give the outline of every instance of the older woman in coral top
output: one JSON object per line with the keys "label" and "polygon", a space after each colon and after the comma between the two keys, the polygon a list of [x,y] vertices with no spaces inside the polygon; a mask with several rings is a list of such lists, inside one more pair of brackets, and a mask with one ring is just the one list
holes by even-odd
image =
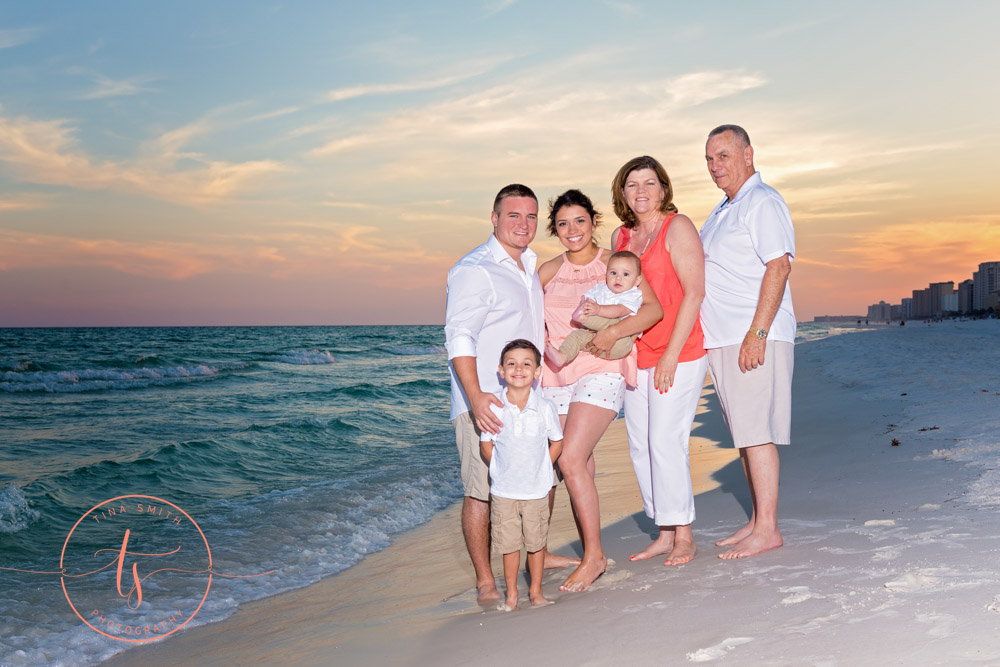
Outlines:
{"label": "older woman in coral top", "polygon": [[653,543],[630,558],[636,561],[666,554],[666,566],[689,562],[697,552],[691,528],[695,513],[689,458],[689,436],[707,371],[707,360],[698,313],[704,296],[704,256],[700,238],[691,220],[677,211],[669,178],[661,164],[650,156],[636,157],[621,167],[612,184],[613,209],[623,224],[611,235],[614,250],[629,250],[639,255],[644,279],[651,286],[663,307],[664,317],[637,340],[638,372],[636,386],[625,393],[625,416],[631,456],[646,513],[660,529]]}
{"label": "older woman in coral top", "polygon": [[[636,374],[635,352],[622,359],[612,360],[604,358],[617,339],[636,334],[653,326],[663,314],[652,289],[640,280],[643,302],[637,313],[596,334],[584,352],[561,368],[547,362],[542,379],[542,394],[556,403],[564,433],[563,448],[558,464],[570,495],[584,550],[582,561],[563,583],[561,591],[582,591],[606,570],[607,562],[601,544],[598,494],[594,481],[595,468],[593,450],[612,420],[616,418],[623,403],[627,383],[634,386]],[[538,267],[538,274],[545,292],[544,305],[548,347],[558,347],[573,329],[572,316],[588,289],[606,280],[607,262],[611,252],[598,246],[593,234],[601,219],[589,198],[578,190],[569,190],[551,202],[548,229],[565,247],[567,251]]]}

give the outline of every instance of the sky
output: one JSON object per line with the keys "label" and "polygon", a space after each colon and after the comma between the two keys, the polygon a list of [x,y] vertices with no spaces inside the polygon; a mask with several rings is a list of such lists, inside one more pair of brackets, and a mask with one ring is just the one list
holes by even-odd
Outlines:
{"label": "sky", "polygon": [[[738,123],[749,131],[762,179],[782,192],[795,222],[797,246],[791,281],[797,320],[828,314],[861,314],[879,300],[895,303],[931,282],[967,280],[980,262],[1000,260],[1000,216],[994,198],[1000,160],[1000,49],[995,48],[1000,2],[694,2],[465,0],[460,2],[34,2],[0,4],[0,326],[432,324],[443,322],[447,269],[489,235],[492,198],[506,183],[523,182],[535,190],[542,205],[570,187],[588,192],[604,215],[599,236],[606,244],[616,224],[609,187],[617,168],[635,155],[652,154],[668,168],[678,206],[699,228],[722,194],[710,180],[704,161],[704,137],[717,124]],[[541,228],[532,247],[545,260],[561,249]]]}

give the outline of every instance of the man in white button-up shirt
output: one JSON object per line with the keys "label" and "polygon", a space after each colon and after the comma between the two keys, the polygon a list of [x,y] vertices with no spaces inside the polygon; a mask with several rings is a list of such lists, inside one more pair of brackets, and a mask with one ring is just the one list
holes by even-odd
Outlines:
{"label": "man in white button-up shirt", "polygon": [[790,444],[791,390],[796,325],[788,279],[795,252],[793,225],[785,202],[774,189],[763,183],[753,164],[753,149],[744,128],[725,124],[711,131],[706,146],[707,167],[715,184],[726,193],[726,198],[714,209],[700,232],[705,252],[705,296],[700,313],[712,376],[735,446],[739,448],[752,499],[753,511],[748,523],[716,545],[730,547],[718,557],[725,559],[748,557],[783,545],[776,517],[780,466],[776,444]]}
{"label": "man in white button-up shirt", "polygon": [[537,232],[538,201],[531,189],[519,184],[505,186],[496,196],[491,217],[494,231],[486,243],[476,248],[456,263],[449,272],[445,330],[451,380],[451,416],[456,432],[465,498],[462,513],[463,535],[476,572],[478,597],[483,602],[500,599],[490,565],[489,548],[489,493],[488,468],[480,453],[480,432],[498,433],[501,423],[489,406],[503,407],[496,395],[501,388],[497,369],[501,351],[507,342],[520,338],[528,339],[540,349],[544,348],[543,292],[536,270],[536,255],[527,247]]}

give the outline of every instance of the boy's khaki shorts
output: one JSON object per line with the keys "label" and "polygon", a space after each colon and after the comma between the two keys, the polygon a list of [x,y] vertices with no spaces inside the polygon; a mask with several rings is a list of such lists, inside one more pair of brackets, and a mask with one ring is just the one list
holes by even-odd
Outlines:
{"label": "boy's khaki shorts", "polygon": [[493,552],[501,554],[514,553],[524,547],[527,552],[532,553],[539,551],[546,546],[549,518],[548,496],[539,499],[525,500],[514,500],[491,495],[491,535]]}

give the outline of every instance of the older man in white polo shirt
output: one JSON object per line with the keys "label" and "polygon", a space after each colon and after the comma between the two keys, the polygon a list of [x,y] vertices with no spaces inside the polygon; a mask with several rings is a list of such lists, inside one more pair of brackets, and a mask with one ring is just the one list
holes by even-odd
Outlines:
{"label": "older man in white polo shirt", "polygon": [[[457,262],[449,272],[445,330],[451,380],[451,419],[455,427],[464,493],[462,516],[463,535],[476,573],[478,598],[482,603],[500,599],[491,568],[489,551],[490,523],[488,467],[480,453],[481,432],[499,433],[501,424],[489,405],[503,406],[497,395],[501,387],[498,372],[501,351],[507,342],[521,338],[529,340],[539,349],[544,348],[543,292],[536,270],[536,255],[527,247],[537,232],[538,199],[529,187],[512,183],[500,190],[495,199],[491,218],[494,230],[489,239]],[[546,553],[545,567],[560,567],[577,562],[573,559]]]}
{"label": "older man in white polo shirt", "polygon": [[776,190],[763,183],[753,164],[753,149],[745,129],[735,125],[723,125],[710,132],[706,147],[707,166],[714,182],[727,196],[713,211],[700,231],[705,254],[706,287],[701,316],[712,377],[735,446],[739,448],[754,507],[748,523],[716,545],[730,547],[718,557],[725,559],[748,557],[783,545],[777,515],[780,464],[776,444],[790,444],[791,392],[796,324],[788,280],[795,251],[793,226],[787,206]]}

